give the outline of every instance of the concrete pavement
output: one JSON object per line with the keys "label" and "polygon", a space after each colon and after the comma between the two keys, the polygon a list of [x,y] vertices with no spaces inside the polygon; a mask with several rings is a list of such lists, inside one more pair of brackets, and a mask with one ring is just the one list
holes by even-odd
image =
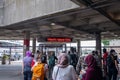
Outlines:
{"label": "concrete pavement", "polygon": [[22,62],[12,62],[12,64],[11,65],[5,64],[7,65],[0,65],[0,80],[23,80],[23,75],[21,73],[22,68],[21,63]]}
{"label": "concrete pavement", "polygon": [[[22,67],[22,61],[12,61],[10,65],[9,64],[3,65],[0,64],[0,80],[24,80],[23,77],[22,73],[21,75]],[[120,71],[119,69],[118,80],[120,80]],[[119,66],[120,66],[120,65],[119,64]]]}

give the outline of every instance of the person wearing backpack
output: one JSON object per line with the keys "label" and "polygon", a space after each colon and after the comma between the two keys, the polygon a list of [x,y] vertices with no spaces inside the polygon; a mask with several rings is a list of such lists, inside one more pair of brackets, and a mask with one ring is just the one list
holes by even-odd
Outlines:
{"label": "person wearing backpack", "polygon": [[40,56],[42,57],[37,57],[37,63],[33,66],[31,70],[32,70],[33,74],[32,76],[32,80],[47,80],[46,75],[46,73],[48,69],[48,67],[46,63],[46,56]]}
{"label": "person wearing backpack", "polygon": [[107,58],[107,61],[108,73],[109,80],[117,80],[118,68],[116,56],[115,57],[116,53],[115,50],[111,49],[110,52],[110,53]]}

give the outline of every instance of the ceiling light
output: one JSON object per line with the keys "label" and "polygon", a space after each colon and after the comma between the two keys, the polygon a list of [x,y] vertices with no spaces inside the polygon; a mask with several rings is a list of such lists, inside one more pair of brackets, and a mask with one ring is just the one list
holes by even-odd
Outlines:
{"label": "ceiling light", "polygon": [[91,39],[93,37],[90,36],[87,38]]}
{"label": "ceiling light", "polygon": [[52,26],[57,25],[55,23],[51,23]]}
{"label": "ceiling light", "polygon": [[104,38],[104,35],[100,36],[103,38]]}
{"label": "ceiling light", "polygon": [[113,35],[117,37],[119,35]]}

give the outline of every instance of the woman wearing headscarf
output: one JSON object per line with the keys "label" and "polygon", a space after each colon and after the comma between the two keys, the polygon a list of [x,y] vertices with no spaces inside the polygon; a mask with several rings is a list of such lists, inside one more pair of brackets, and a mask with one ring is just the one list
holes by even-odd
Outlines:
{"label": "woman wearing headscarf", "polygon": [[26,55],[23,60],[23,68],[24,80],[31,80],[32,76],[31,67],[32,59],[31,55],[33,54],[29,51],[26,51]]}
{"label": "woman wearing headscarf", "polygon": [[58,64],[54,67],[52,76],[53,80],[77,80],[76,72],[75,71],[73,66],[71,65],[69,65],[69,59],[67,55],[68,54],[63,53],[62,52],[58,58]]}
{"label": "woman wearing headscarf", "polygon": [[96,60],[93,55],[88,55],[85,59],[86,65],[87,63],[87,68],[86,72],[83,76],[82,80],[102,80],[102,73],[101,69],[97,66],[97,64]]}

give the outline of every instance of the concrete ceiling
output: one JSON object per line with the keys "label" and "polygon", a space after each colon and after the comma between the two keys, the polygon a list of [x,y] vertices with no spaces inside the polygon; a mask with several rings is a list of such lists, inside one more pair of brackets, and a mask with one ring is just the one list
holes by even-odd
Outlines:
{"label": "concrete ceiling", "polygon": [[97,33],[101,33],[102,40],[103,39],[119,39],[120,37],[120,1],[118,0],[71,0],[82,7],[57,13],[35,18],[17,23],[0,27],[0,39],[23,39],[25,34],[24,32],[26,31],[30,31],[31,37],[41,38],[46,37],[70,37],[74,39],[89,40],[95,39],[95,34]]}

